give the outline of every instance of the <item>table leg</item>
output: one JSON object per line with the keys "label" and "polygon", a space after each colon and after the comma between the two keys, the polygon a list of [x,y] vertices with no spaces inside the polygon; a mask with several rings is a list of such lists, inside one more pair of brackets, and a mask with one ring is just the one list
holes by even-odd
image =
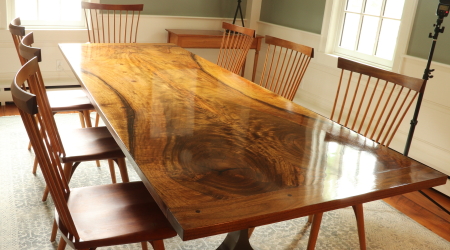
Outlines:
{"label": "table leg", "polygon": [[246,230],[242,230],[228,233],[228,234],[221,245],[216,249],[218,250],[253,250],[253,249],[250,244],[249,239],[248,233],[248,229],[244,229]]}
{"label": "table leg", "polygon": [[317,240],[320,227],[322,219],[323,213],[316,213],[318,214],[314,214],[311,227],[309,239],[308,243],[307,250],[314,250]]}

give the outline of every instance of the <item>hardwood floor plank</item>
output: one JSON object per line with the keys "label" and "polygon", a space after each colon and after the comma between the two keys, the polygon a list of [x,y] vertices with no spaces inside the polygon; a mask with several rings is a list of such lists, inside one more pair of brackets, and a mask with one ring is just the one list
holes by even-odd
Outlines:
{"label": "hardwood floor plank", "polygon": [[427,189],[423,191],[432,198],[439,203],[445,208],[448,210],[450,210],[450,198],[445,195],[433,189]]}
{"label": "hardwood floor plank", "polygon": [[[450,216],[429,200],[421,194],[418,192],[414,192],[412,193],[404,194],[404,196],[419,205],[426,209],[430,212],[440,217],[445,220],[450,221]],[[430,196],[432,198],[436,201],[441,205],[445,207],[443,203],[446,203],[444,202],[439,202],[439,198],[434,197]],[[430,191],[424,191],[429,195]]]}
{"label": "hardwood floor plank", "polygon": [[7,104],[5,105],[1,105],[1,109],[0,116],[6,116],[19,115],[19,113],[15,105],[13,104]]}
{"label": "hardwood floor plank", "polygon": [[398,210],[414,220],[443,238],[450,241],[450,231],[447,229],[450,228],[450,221],[444,219],[434,213],[429,211],[428,204],[424,208],[421,204],[425,204],[429,201],[424,197],[422,199],[421,195],[413,194],[412,195],[408,194],[407,196],[412,197],[420,203],[420,204],[417,203],[403,195],[396,196],[384,199],[384,201]]}

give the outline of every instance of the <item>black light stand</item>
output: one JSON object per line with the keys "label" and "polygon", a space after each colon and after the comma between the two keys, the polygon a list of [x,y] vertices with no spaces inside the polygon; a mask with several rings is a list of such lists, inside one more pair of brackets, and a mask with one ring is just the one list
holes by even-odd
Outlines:
{"label": "black light stand", "polygon": [[[444,33],[445,27],[440,28],[444,18],[448,16],[450,9],[450,0],[440,0],[436,14],[438,18],[435,25],[434,34],[433,36],[431,32],[428,37],[433,39],[433,40],[428,59],[427,65],[422,78],[426,81],[434,76],[430,74],[435,70],[430,68],[435,48],[439,33]],[[411,124],[410,130],[407,138],[406,145],[404,151],[404,155],[406,156],[408,155],[411,143],[415,128],[418,122],[417,120],[423,97],[424,90],[427,83],[425,83],[421,92],[419,93],[417,102],[413,117],[410,124]],[[448,214],[450,214],[450,212],[426,194],[421,190],[418,191],[436,205]]]}
{"label": "black light stand", "polygon": [[242,11],[241,4],[241,0],[238,0],[238,4],[236,10],[233,21],[233,24],[235,24],[238,13],[238,10],[240,14],[240,18],[242,23],[242,27],[245,27],[244,24],[243,16]]}

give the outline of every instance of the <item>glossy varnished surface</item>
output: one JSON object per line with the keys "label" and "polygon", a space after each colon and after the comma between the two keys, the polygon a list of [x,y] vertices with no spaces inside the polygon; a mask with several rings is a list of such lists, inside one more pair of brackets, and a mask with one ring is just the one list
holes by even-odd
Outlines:
{"label": "glossy varnished surface", "polygon": [[119,143],[126,151],[144,182],[181,237],[185,240],[238,230],[365,202],[442,184],[446,182],[446,176],[387,148],[378,145],[310,111],[288,101],[179,47],[163,44],[61,44],[61,48],[81,83],[91,95],[93,102]]}

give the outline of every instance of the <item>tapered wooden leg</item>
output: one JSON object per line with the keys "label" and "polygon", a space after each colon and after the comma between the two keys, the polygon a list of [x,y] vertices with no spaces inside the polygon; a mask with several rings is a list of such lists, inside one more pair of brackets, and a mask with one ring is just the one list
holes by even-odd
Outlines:
{"label": "tapered wooden leg", "polygon": [[157,241],[152,241],[150,242],[154,250],[165,250],[164,244],[163,240],[155,240]]}
{"label": "tapered wooden leg", "polygon": [[52,228],[51,236],[50,241],[53,242],[56,240],[57,230],[57,225],[56,220],[54,220]]}
{"label": "tapered wooden leg", "polygon": [[42,199],[43,202],[47,200],[49,192],[48,186],[46,185]]}
{"label": "tapered wooden leg", "polygon": [[83,112],[80,111],[79,114],[80,123],[82,128],[85,128],[86,127],[85,120],[83,113]]}
{"label": "tapered wooden leg", "polygon": [[36,174],[38,165],[37,157],[35,157],[33,165],[33,168],[32,173],[35,174]]}
{"label": "tapered wooden leg", "polygon": [[364,219],[363,208],[363,204],[353,205],[352,207],[356,216],[358,233],[360,245],[360,249],[362,250],[366,250],[366,243],[365,232]]}
{"label": "tapered wooden leg", "polygon": [[66,246],[67,243],[65,241],[61,236],[61,238],[59,242],[57,250],[64,250]]}
{"label": "tapered wooden leg", "polygon": [[72,162],[67,162],[69,163],[64,163],[63,169],[64,173],[65,176],[67,181],[69,182],[72,176],[73,167],[74,163]]}
{"label": "tapered wooden leg", "polygon": [[95,127],[98,127],[99,123],[99,121],[100,117],[98,113],[96,115],[95,123]]}
{"label": "tapered wooden leg", "polygon": [[311,250],[315,249],[315,247],[317,240],[323,214],[324,213],[318,213],[313,216],[312,226],[311,227],[310,235],[308,243],[307,250]]}
{"label": "tapered wooden leg", "polygon": [[308,221],[306,222],[311,223],[312,223],[314,215],[309,215],[308,217]]}
{"label": "tapered wooden leg", "polygon": [[147,242],[141,242],[141,244],[142,250],[148,250],[148,247]]}
{"label": "tapered wooden leg", "polygon": [[248,237],[250,238],[255,228],[253,227],[251,228],[249,228],[248,231]]}
{"label": "tapered wooden leg", "polygon": [[116,159],[120,172],[122,178],[122,182],[129,182],[129,179],[126,166],[125,159],[126,158],[120,158]]}
{"label": "tapered wooden leg", "polygon": [[84,110],[83,113],[85,119],[86,125],[86,127],[92,127],[92,125],[90,117],[90,111],[88,110]]}
{"label": "tapered wooden leg", "polygon": [[[72,172],[74,167],[74,163],[72,162],[68,163],[65,163],[63,168],[64,174],[67,180],[70,181],[71,175],[72,177]],[[47,184],[43,195],[42,201],[46,201],[48,197],[49,191]],[[77,165],[79,164],[78,162]]]}
{"label": "tapered wooden leg", "polygon": [[[80,111],[80,120],[83,119],[84,121],[84,122],[82,122],[83,129],[85,127],[92,127],[92,125],[90,115],[90,111],[88,110],[82,110],[84,111]],[[98,160],[96,160],[96,163],[97,167],[100,167],[100,161]],[[85,126],[83,126],[83,125],[85,122]]]}
{"label": "tapered wooden leg", "polygon": [[108,163],[110,171],[112,182],[112,183],[116,183],[116,178],[114,165],[114,161],[110,159],[108,159]]}

